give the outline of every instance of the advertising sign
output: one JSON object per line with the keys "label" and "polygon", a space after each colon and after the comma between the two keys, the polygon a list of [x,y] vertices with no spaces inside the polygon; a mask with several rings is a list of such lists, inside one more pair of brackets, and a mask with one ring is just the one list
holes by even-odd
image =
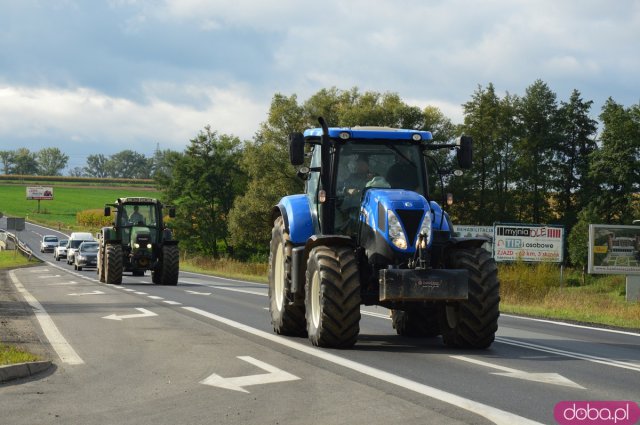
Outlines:
{"label": "advertising sign", "polygon": [[588,269],[589,273],[598,274],[640,274],[640,226],[618,225],[609,225],[591,224],[589,228],[589,238]]}
{"label": "advertising sign", "polygon": [[26,187],[26,200],[53,200],[53,187],[45,187],[39,186],[37,187]]}
{"label": "advertising sign", "polygon": [[496,224],[494,236],[494,257],[497,262],[508,262],[520,260],[527,262],[550,262],[559,263],[563,262],[564,246],[564,228],[557,226],[526,224]]}
{"label": "advertising sign", "polygon": [[487,238],[489,241],[481,246],[490,252],[493,252],[494,226],[482,226],[460,225],[453,225],[453,230],[454,236],[461,237],[480,237]]}

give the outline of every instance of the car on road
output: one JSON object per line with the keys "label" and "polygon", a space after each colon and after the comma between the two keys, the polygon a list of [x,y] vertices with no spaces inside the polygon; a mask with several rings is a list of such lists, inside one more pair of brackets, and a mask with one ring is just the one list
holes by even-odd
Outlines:
{"label": "car on road", "polygon": [[86,241],[81,243],[78,250],[75,254],[74,259],[74,269],[81,271],[85,267],[97,267],[97,255],[99,246],[97,242],[90,241]]}
{"label": "car on road", "polygon": [[75,232],[70,235],[67,250],[67,264],[74,264],[74,257],[79,247],[83,242],[88,241],[95,241],[91,233],[85,232]]}
{"label": "car on road", "polygon": [[55,247],[57,246],[59,242],[59,238],[57,236],[53,235],[44,235],[40,244],[40,251],[41,253],[50,252],[54,252]]}
{"label": "car on road", "polygon": [[54,252],[54,259],[59,262],[61,258],[66,258],[67,256],[67,251],[68,241],[67,239],[63,239],[59,241],[58,246],[55,247]]}

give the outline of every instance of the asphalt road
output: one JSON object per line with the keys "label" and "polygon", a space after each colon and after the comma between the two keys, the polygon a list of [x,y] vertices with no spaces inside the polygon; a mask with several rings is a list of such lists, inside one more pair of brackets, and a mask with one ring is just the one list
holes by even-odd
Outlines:
{"label": "asphalt road", "polygon": [[[58,332],[54,338],[56,372],[46,377],[17,385],[0,386],[0,409],[12,424],[53,423],[288,423],[372,423],[554,423],[553,407],[563,400],[640,400],[640,334],[534,320],[502,315],[497,340],[488,351],[448,350],[438,338],[413,339],[396,336],[385,308],[363,307],[359,343],[351,350],[315,349],[306,339],[278,337],[271,330],[265,285],[181,272],[178,287],[153,286],[149,277],[124,276],[122,287],[98,284],[95,268],[77,272],[63,262],[54,262],[52,254],[39,254],[46,262],[41,266],[13,271],[12,278],[35,298]],[[37,252],[41,235],[58,233],[29,223],[19,236]]]}

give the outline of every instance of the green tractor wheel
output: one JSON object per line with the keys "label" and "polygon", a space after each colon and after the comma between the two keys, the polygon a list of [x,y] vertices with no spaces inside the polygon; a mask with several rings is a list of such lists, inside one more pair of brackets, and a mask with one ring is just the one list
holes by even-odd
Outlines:
{"label": "green tractor wheel", "polygon": [[170,286],[176,286],[178,282],[179,268],[179,251],[177,245],[164,245],[162,248],[162,258],[157,270],[152,273],[152,283]]}
{"label": "green tractor wheel", "polygon": [[104,260],[105,252],[104,248],[101,244],[98,254],[97,259],[97,267],[96,269],[100,283],[105,283],[106,279],[105,266],[105,258]]}
{"label": "green tractor wheel", "polygon": [[107,284],[112,284],[119,285],[122,283],[123,263],[123,254],[121,245],[107,244],[106,249],[105,279]]}

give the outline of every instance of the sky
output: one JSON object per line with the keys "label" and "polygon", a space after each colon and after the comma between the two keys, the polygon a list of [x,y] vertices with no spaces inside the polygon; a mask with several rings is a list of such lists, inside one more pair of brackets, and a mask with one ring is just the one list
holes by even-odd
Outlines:
{"label": "sky", "polygon": [[324,87],[398,93],[406,103],[421,107],[436,106],[455,123],[463,122],[462,106],[479,86],[493,83],[499,94],[510,93],[520,95],[538,78],[546,82],[561,102],[568,99],[573,89],[578,89],[585,100],[593,100],[592,116],[596,118],[608,96],[627,107],[640,102],[640,1],[486,0],[482,1],[442,0],[152,0],[0,0],[0,151],[25,147],[33,151],[56,146],[70,157],[68,168],[85,165],[87,155],[100,153],[108,156],[128,148],[151,157],[156,148],[182,151],[206,124],[216,131],[250,140],[265,120],[273,94],[296,95],[301,102]]}

